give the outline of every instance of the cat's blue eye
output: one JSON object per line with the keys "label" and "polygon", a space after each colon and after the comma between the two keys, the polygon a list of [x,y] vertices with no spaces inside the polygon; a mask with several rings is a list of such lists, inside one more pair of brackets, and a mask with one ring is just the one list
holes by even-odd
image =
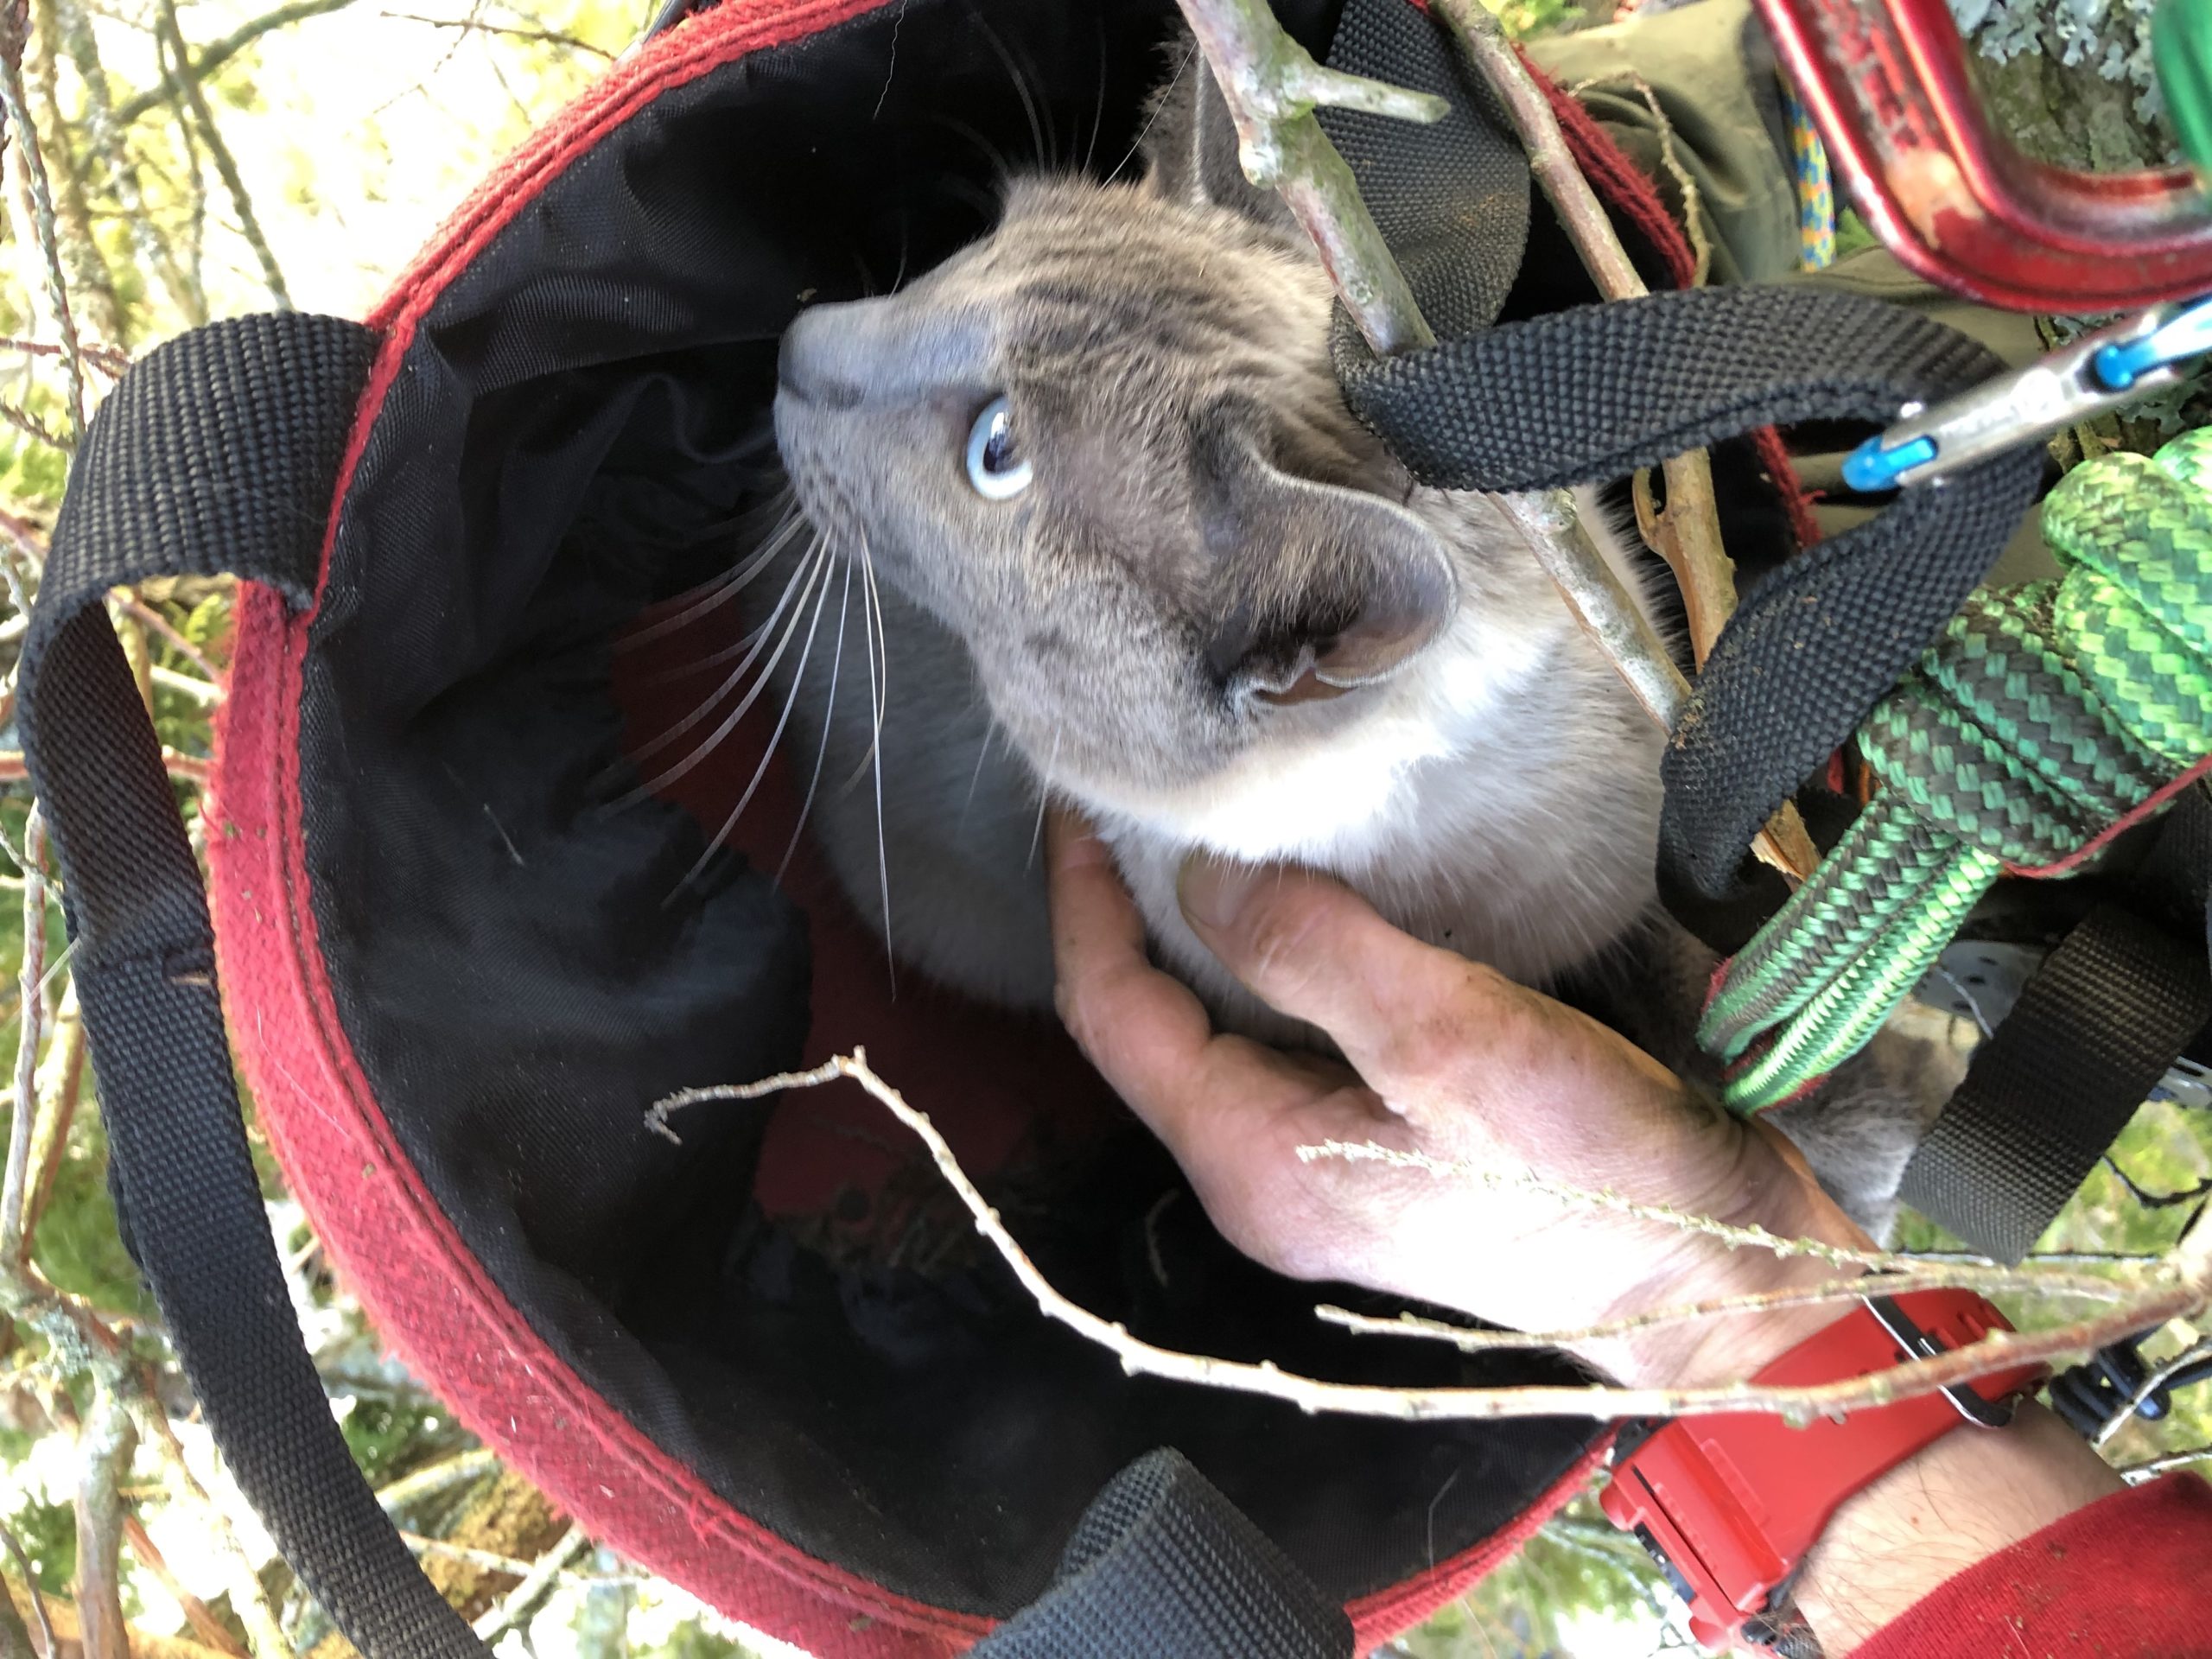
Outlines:
{"label": "cat's blue eye", "polygon": [[1020,455],[1014,434],[1012,417],[1007,399],[1002,395],[992,400],[978,415],[970,430],[966,450],[966,468],[971,484],[981,495],[991,500],[1005,500],[1017,495],[1031,483],[1033,470],[1030,461]]}

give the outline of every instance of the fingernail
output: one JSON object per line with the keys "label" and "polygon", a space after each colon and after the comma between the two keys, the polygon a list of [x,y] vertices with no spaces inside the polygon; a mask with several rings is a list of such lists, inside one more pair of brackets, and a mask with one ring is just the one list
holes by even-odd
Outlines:
{"label": "fingernail", "polygon": [[1187,918],[1200,928],[1220,931],[1232,926],[1262,874],[1260,867],[1223,861],[1205,854],[1194,854],[1183,863],[1178,879],[1178,900]]}

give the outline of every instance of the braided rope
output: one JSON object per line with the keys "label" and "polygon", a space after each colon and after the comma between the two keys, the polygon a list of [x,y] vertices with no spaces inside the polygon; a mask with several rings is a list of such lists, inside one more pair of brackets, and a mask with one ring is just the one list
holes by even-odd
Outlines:
{"label": "braided rope", "polygon": [[2044,502],[2043,531],[2066,570],[2062,581],[1976,594],[1909,677],[1861,724],[1858,741],[1883,791],[1806,884],[1732,963],[1699,1031],[1701,1045],[1737,1066],[1726,1086],[1730,1105],[1749,1114],[1780,1103],[1857,1050],[1923,976],[1978,899],[2005,869],[2064,865],[2212,751],[2212,428],[2183,435],[2152,457],[2114,454],[2075,469]]}

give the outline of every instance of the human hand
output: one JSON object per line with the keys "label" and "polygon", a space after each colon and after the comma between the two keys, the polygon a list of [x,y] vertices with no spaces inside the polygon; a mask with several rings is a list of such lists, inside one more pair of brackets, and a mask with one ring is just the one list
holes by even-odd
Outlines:
{"label": "human hand", "polygon": [[[1054,816],[1050,854],[1058,1008],[1087,1056],[1177,1156],[1217,1228],[1246,1254],[1294,1278],[1350,1280],[1527,1330],[1590,1325],[1662,1306],[1834,1277],[1835,1269],[1529,1191],[1522,1180],[1615,1192],[1694,1216],[1860,1246],[1866,1243],[1777,1134],[1730,1117],[1618,1035],[1563,1005],[1398,931],[1340,883],[1309,873],[1194,863],[1185,871],[1181,897],[1191,926],[1232,972],[1276,1009],[1326,1031],[1349,1065],[1214,1033],[1197,997],[1146,959],[1142,924],[1104,847],[1078,818]],[[1690,1382],[1739,1379],[1837,1315],[1833,1306],[1682,1325],[1571,1344],[1586,1359],[1630,1382]],[[1297,1148],[1330,1140],[1380,1144],[1491,1173],[1498,1185],[1336,1159],[1300,1161]]]}

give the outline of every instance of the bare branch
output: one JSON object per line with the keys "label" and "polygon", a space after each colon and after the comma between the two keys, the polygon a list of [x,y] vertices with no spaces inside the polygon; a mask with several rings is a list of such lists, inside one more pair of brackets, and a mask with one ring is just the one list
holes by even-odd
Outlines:
{"label": "bare branch", "polygon": [[[1283,1371],[1271,1363],[1247,1363],[1160,1348],[1068,1300],[1046,1281],[959,1166],[948,1144],[926,1117],[871,1070],[858,1050],[808,1071],[781,1074],[751,1084],[688,1090],[664,1097],[646,1116],[647,1126],[675,1141],[666,1120],[676,1110],[714,1100],[747,1100],[851,1077],[920,1139],[976,1226],[1046,1316],[1115,1354],[1125,1372],[1226,1389],[1286,1401],[1302,1408],[1407,1421],[1581,1416],[1605,1420],[1756,1411],[1776,1413],[1792,1423],[1904,1399],[2022,1363],[2080,1353],[2203,1305],[2212,1294],[2212,1226],[2194,1227],[2171,1255],[2144,1274],[2137,1295],[2112,1311],[2050,1332],[1993,1334],[1980,1342],[1866,1376],[1806,1388],[1751,1384],[1678,1389],[1554,1386],[1498,1389],[1399,1389],[1336,1383]],[[1835,1252],[1749,1230],[1727,1230],[1794,1254],[1838,1255],[1862,1261],[1878,1253]],[[1676,1225],[1693,1219],[1666,1215]]]}
{"label": "bare branch", "polygon": [[128,1463],[135,1440],[129,1413],[108,1387],[96,1386],[91,1408],[79,1431],[79,1478],[76,1498],[77,1567],[76,1597],[85,1659],[130,1659],[130,1649],[120,1598],[120,1554],[123,1540],[123,1508],[118,1488],[122,1471]]}
{"label": "bare branch", "polygon": [[616,54],[573,35],[543,29],[490,22],[474,16],[454,19],[444,19],[404,12],[385,11],[378,15],[390,20],[410,22],[436,28],[510,37],[580,51],[611,62]]}
{"label": "bare branch", "polygon": [[565,1567],[591,1546],[588,1535],[581,1527],[573,1527],[535,1562],[519,1585],[496,1606],[477,1619],[472,1628],[478,1637],[488,1645],[496,1642],[503,1633],[526,1622],[550,1592]]}
{"label": "bare branch", "polygon": [[123,1534],[133,1554],[177,1603],[194,1630],[208,1646],[232,1659],[249,1659],[245,1650],[240,1647],[218,1617],[175,1576],[164,1557],[137,1517],[126,1513],[123,1519]]}
{"label": "bare branch", "polygon": [[[1477,0],[1437,0],[1438,8],[1468,56],[1497,96],[1529,156],[1531,170],[1604,297],[1617,302],[1649,294],[1569,146],[1549,102],[1490,11]],[[1733,568],[1723,544],[1708,457],[1699,449],[1663,462],[1668,503],[1645,532],[1675,575],[1690,620],[1694,659],[1701,667],[1736,600]],[[1657,711],[1652,692],[1669,674],[1688,691],[1667,652],[1608,571],[1602,571],[1592,550],[1555,556],[1546,566],[1587,628],[1607,651],[1648,710]],[[1818,855],[1793,806],[1785,804],[1754,846],[1758,856],[1786,875],[1802,880],[1818,863]],[[1638,504],[1640,523],[1649,503],[1648,483]]]}
{"label": "bare branch", "polygon": [[[201,142],[205,145],[237,213],[241,232],[260,264],[265,284],[280,310],[295,309],[281,271],[263,231],[232,152],[224,140],[199,78],[188,73],[178,76],[181,91]],[[158,27],[179,63],[187,61],[187,52],[174,0],[158,0]]]}
{"label": "bare branch", "polygon": [[23,1224],[31,1143],[37,1110],[36,1059],[43,1033],[47,893],[45,875],[46,833],[42,813],[35,803],[25,824],[22,864],[25,877],[22,957],[19,978],[20,1018],[14,1077],[14,1099],[4,1185],[0,1185],[0,1263],[11,1268],[22,1261],[27,1243]]}
{"label": "bare branch", "polygon": [[195,305],[194,289],[175,263],[158,230],[111,104],[107,76],[86,10],[80,0],[52,0],[65,44],[85,90],[83,130],[114,186],[134,254],[146,272],[160,274],[176,304],[194,324],[206,321],[204,305]]}
{"label": "bare branch", "polygon": [[2212,1461],[2212,1445],[2202,1445],[2161,1455],[2139,1463],[2120,1468],[2118,1472],[2129,1485],[2137,1485],[2172,1470],[2199,1462]]}
{"label": "bare branch", "polygon": [[2134,1417],[2138,1410],[2179,1373],[2212,1356],[2212,1337],[2199,1340],[2148,1374],[2140,1386],[2105,1420],[2092,1441],[2093,1446],[2102,1448]]}
{"label": "bare branch", "polygon": [[[188,59],[184,77],[200,84],[244,49],[272,31],[315,16],[345,9],[355,0],[293,0],[235,29]],[[114,107],[113,118],[119,126],[127,127],[151,111],[162,100],[159,92],[145,92],[132,96]]]}
{"label": "bare branch", "polygon": [[20,405],[0,400],[0,420],[34,440],[67,454],[74,454],[75,443],[70,437],[54,432],[42,419]]}
{"label": "bare branch", "polygon": [[[129,1372],[136,1390],[131,1398],[132,1415],[144,1442],[155,1453],[173,1500],[188,1510],[207,1530],[228,1578],[227,1592],[231,1607],[244,1625],[254,1659],[292,1659],[293,1648],[283,1634],[261,1580],[231,1524],[226,1509],[214,1500],[190,1470],[182,1448],[157,1398],[135,1370]],[[243,1499],[232,1495],[235,1504],[243,1506]]]}
{"label": "bare branch", "polygon": [[[58,1646],[54,1625],[31,1564],[12,1529],[0,1523],[0,1537],[26,1587],[27,1597],[40,1630],[42,1654],[54,1656]],[[29,1646],[29,1635],[7,1586],[0,1582],[0,1608],[4,1608],[6,1629],[0,1631],[0,1659],[35,1659]],[[21,1647],[10,1650],[7,1643],[10,1638],[21,1643]]]}
{"label": "bare branch", "polygon": [[[172,778],[203,785],[211,774],[211,763],[207,758],[189,755],[164,747],[162,755],[166,770]],[[27,762],[22,752],[0,751],[0,781],[22,781],[29,778]]]}
{"label": "bare branch", "polygon": [[1285,33],[1262,0],[1179,0],[1182,12],[1224,97],[1240,137],[1240,162],[1252,183],[1276,189],[1314,245],[1340,300],[1378,356],[1434,345],[1435,339],[1359,193],[1350,170],[1323,132],[1313,111],[1323,105],[1420,122],[1439,121],[1450,107],[1444,99],[1325,68]]}
{"label": "bare branch", "polygon": [[220,671],[199,647],[189,639],[155,607],[132,594],[123,601],[123,607],[127,613],[143,626],[157,633],[195,666],[210,685],[219,684],[222,677]]}
{"label": "bare branch", "polygon": [[1465,1352],[1502,1350],[1567,1349],[1669,1325],[1804,1306],[1859,1301],[1873,1291],[1889,1296],[1938,1289],[1961,1289],[2076,1298],[2103,1302],[2124,1302],[2134,1294],[2134,1287],[2118,1280],[1992,1268],[1967,1268],[1836,1280],[1825,1283],[1717,1299],[1700,1303],[1659,1308],[1632,1317],[1577,1329],[1532,1332],[1465,1326],[1406,1313],[1387,1319],[1361,1314],[1331,1304],[1317,1306],[1315,1314],[1325,1323],[1361,1333],[1442,1340]]}
{"label": "bare branch", "polygon": [[14,137],[30,196],[48,299],[59,334],[70,428],[70,449],[82,439],[86,421],[86,394],[83,363],[61,261],[55,207],[37,131],[30,117],[21,72],[21,47],[12,54],[0,51],[0,109]]}
{"label": "bare branch", "polygon": [[[131,362],[128,353],[118,347],[90,341],[79,341],[79,351],[81,360],[111,379],[119,379],[128,370]],[[67,354],[62,346],[55,343],[0,335],[0,349],[30,356],[60,359]]]}
{"label": "bare branch", "polygon": [[480,1448],[455,1454],[393,1482],[377,1491],[378,1502],[388,1515],[400,1515],[412,1506],[463,1484],[497,1472],[499,1467],[496,1453]]}

